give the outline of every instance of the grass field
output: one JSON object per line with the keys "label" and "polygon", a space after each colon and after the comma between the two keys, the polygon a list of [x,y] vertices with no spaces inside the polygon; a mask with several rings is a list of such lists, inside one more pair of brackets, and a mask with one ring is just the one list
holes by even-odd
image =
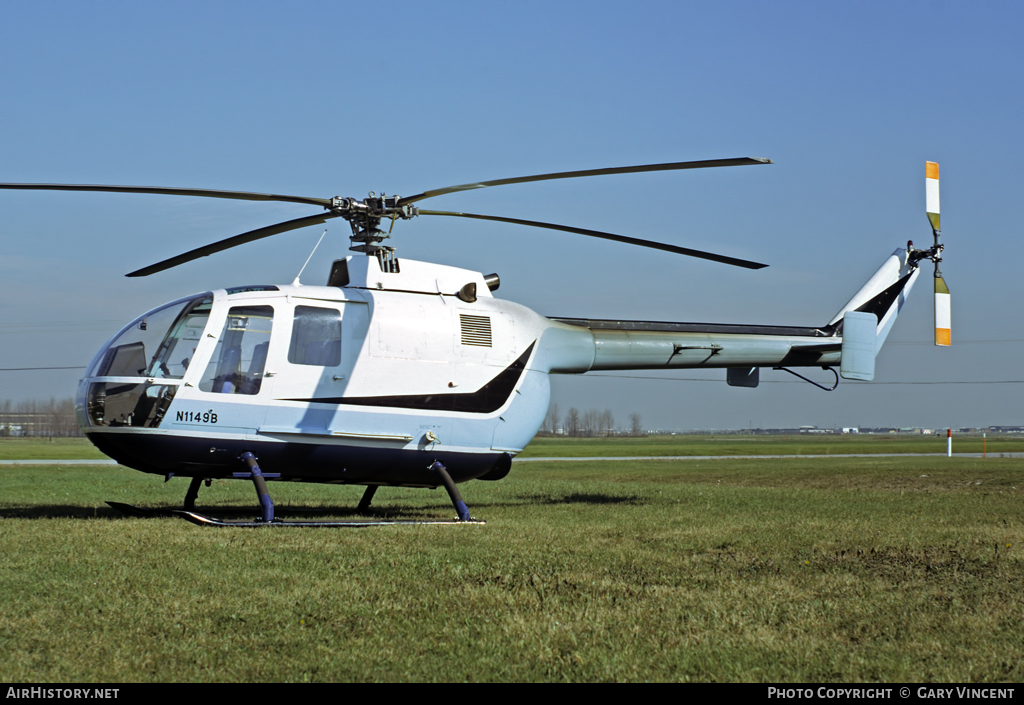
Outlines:
{"label": "grass field", "polygon": [[[359,529],[202,529],[175,518],[124,519],[102,504],[107,499],[151,506],[179,505],[187,485],[116,467],[7,467],[0,470],[0,673],[3,682],[268,681],[1020,681],[1024,676],[1021,624],[1024,619],[1024,461],[1016,459],[877,458],[519,463],[503,482],[463,484],[463,496],[486,526],[430,526]],[[362,488],[270,484],[280,515],[351,515]],[[454,513],[443,491],[384,489],[375,498],[375,516],[446,518]],[[252,484],[222,481],[200,491],[200,511],[256,515]]]}
{"label": "grass field", "polygon": [[[851,434],[847,435],[809,434],[797,436],[731,435],[686,435],[645,437],[577,438],[537,437],[519,457],[536,457],[663,456],[806,455],[868,453],[876,454],[897,453],[945,453],[947,449],[946,435]],[[997,457],[999,453],[1024,452],[1024,439],[1006,435],[985,439],[980,436],[956,435],[952,449],[957,453],[987,453]]]}
{"label": "grass field", "polygon": [[107,457],[99,451],[86,438],[2,438],[0,442],[0,460],[43,459],[106,459]]}

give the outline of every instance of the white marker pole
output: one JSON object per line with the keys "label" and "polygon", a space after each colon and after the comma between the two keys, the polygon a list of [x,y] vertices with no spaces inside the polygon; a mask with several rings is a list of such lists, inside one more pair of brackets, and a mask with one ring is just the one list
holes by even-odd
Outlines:
{"label": "white marker pole", "polygon": [[952,436],[951,429],[947,429],[947,457],[951,457],[952,453]]}

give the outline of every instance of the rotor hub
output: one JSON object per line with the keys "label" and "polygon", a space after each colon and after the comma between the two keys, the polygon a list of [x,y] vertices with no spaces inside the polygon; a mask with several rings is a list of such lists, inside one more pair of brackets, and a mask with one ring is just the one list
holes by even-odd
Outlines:
{"label": "rotor hub", "polygon": [[913,247],[913,242],[908,240],[907,248],[909,264],[912,268],[916,268],[922,260],[931,260],[935,265],[937,270],[942,258],[941,254],[944,249],[944,244],[937,242],[937,234],[936,236],[936,243],[931,247],[927,249],[917,249]]}
{"label": "rotor hub", "polygon": [[360,200],[344,197],[331,198],[330,211],[348,221],[352,230],[350,251],[371,254],[384,250],[392,253],[395,249],[381,245],[382,241],[390,237],[390,227],[387,232],[380,228],[382,220],[389,219],[392,228],[396,220],[408,220],[418,215],[418,209],[410,204],[402,205],[398,196],[387,197],[384,193],[379,196],[371,192],[367,198]]}

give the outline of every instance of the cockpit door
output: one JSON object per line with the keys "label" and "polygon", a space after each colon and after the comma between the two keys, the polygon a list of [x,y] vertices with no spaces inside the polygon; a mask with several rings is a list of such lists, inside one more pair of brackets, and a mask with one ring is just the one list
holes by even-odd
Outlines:
{"label": "cockpit door", "polygon": [[268,400],[273,397],[274,378],[269,372],[268,361],[279,336],[276,330],[275,305],[239,302],[226,308],[215,305],[196,353],[196,362],[190,368],[164,425],[173,430],[192,431],[209,431],[215,429],[229,433],[255,434],[264,421]]}
{"label": "cockpit door", "polygon": [[217,394],[254,396],[266,396],[270,393],[268,387],[267,363],[274,323],[274,308],[267,305],[232,306],[228,311],[225,323],[199,385],[201,391]]}

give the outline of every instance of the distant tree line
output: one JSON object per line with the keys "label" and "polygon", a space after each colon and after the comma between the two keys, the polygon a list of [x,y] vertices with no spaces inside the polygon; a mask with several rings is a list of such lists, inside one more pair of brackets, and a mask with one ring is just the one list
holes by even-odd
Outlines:
{"label": "distant tree line", "polygon": [[[52,398],[48,400],[29,400],[14,402],[7,400],[0,402],[0,437],[82,437],[75,416],[74,400],[70,398],[59,400]],[[562,418],[557,404],[551,404],[539,435],[558,435],[574,437],[597,437],[615,435],[642,436],[644,432],[639,413],[629,414],[629,425],[624,429],[617,429],[612,411],[592,409],[582,412],[574,406]]]}
{"label": "distant tree line", "polygon": [[52,398],[48,400],[29,400],[14,402],[7,400],[0,402],[0,437],[82,437],[75,416],[74,400],[70,398],[59,400]]}
{"label": "distant tree line", "polygon": [[609,409],[601,410],[593,409],[582,412],[573,406],[562,418],[557,403],[552,403],[539,433],[543,435],[561,435],[573,437],[594,437],[616,435],[640,436],[644,434],[640,415],[636,413],[629,414],[630,425],[627,430],[616,429],[613,413]]}

